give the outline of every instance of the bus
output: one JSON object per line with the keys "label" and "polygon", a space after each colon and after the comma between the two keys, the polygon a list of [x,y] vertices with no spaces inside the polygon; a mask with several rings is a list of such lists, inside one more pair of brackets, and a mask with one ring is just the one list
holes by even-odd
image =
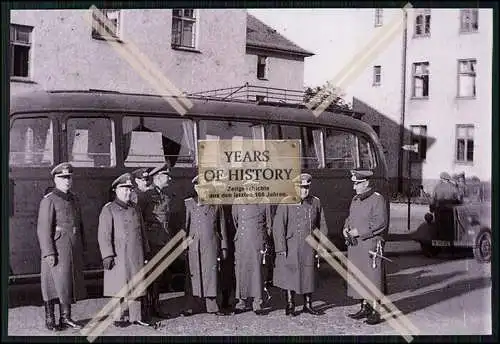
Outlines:
{"label": "bus", "polygon": [[387,168],[383,149],[374,130],[365,122],[342,113],[325,112],[317,117],[303,105],[284,105],[192,97],[193,107],[182,116],[161,96],[98,90],[63,91],[35,91],[10,97],[9,202],[9,246],[10,282],[19,282],[40,278],[40,251],[36,230],[39,202],[53,185],[50,170],[60,162],[68,161],[74,166],[73,189],[80,199],[87,249],[84,253],[86,277],[102,274],[101,258],[97,238],[98,219],[101,209],[111,198],[111,183],[117,176],[141,167],[157,166],[168,162],[171,167],[173,182],[171,186],[174,194],[170,224],[173,232],[184,227],[184,199],[191,196],[194,191],[190,181],[197,173],[197,141],[216,139],[301,139],[301,167],[303,172],[311,174],[313,178],[311,194],[321,198],[331,241],[341,249],[345,249],[342,228],[354,193],[350,179],[350,170],[356,168],[371,169],[374,173],[373,180],[378,190],[386,197],[389,211]]}

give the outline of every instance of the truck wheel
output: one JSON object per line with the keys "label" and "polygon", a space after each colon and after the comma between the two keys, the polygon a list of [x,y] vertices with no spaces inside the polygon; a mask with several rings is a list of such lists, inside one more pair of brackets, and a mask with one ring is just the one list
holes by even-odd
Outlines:
{"label": "truck wheel", "polygon": [[440,249],[439,247],[435,247],[430,243],[420,242],[421,248],[424,255],[425,256],[430,258],[434,257],[439,253]]}
{"label": "truck wheel", "polygon": [[491,260],[491,234],[490,230],[485,228],[481,230],[476,238],[475,246],[473,250],[475,259],[480,263],[489,263]]}

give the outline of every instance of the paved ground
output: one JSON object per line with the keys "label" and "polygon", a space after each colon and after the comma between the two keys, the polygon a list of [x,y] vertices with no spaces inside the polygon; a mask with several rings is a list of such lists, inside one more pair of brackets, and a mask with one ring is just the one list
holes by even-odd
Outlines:
{"label": "paved ground", "polygon": [[[388,242],[387,253],[394,262],[388,265],[388,296],[394,303],[420,331],[421,335],[491,334],[491,264],[479,265],[469,252],[461,252],[453,256],[446,252],[435,258],[427,258],[419,253],[419,244],[409,241]],[[397,331],[387,323],[368,326],[344,316],[359,307],[346,297],[346,282],[324,262],[320,271],[321,279],[319,289],[314,295],[314,305],[325,311],[325,315],[317,318],[305,313],[289,320],[284,314],[284,297],[278,289],[272,289],[273,298],[268,306],[269,314],[258,317],[251,312],[227,317],[201,314],[186,318],[178,314],[184,302],[183,293],[162,294],[164,311],[172,312],[172,319],[163,320],[158,331],[133,326],[123,329],[109,327],[102,335],[106,336],[163,335],[174,336],[261,335],[265,336],[298,335],[398,335]],[[16,336],[50,335],[44,328],[43,311],[39,303],[39,286],[15,286],[10,288],[11,304],[8,314],[8,334]],[[74,318],[85,323],[106,304],[107,298],[91,298],[80,302],[73,307]],[[391,205],[391,233],[404,235],[408,234],[406,223],[406,205]],[[416,229],[426,211],[426,206],[412,207],[412,230]],[[58,335],[65,336],[80,335],[75,331],[67,330]],[[93,284],[89,290],[102,288]]]}

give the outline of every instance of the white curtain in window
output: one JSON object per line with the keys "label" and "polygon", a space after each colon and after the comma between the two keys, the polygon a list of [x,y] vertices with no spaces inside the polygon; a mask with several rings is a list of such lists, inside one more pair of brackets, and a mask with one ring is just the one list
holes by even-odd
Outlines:
{"label": "white curtain in window", "polygon": [[125,162],[125,166],[130,167],[134,166],[155,167],[166,162],[163,149],[162,136],[162,132],[147,132],[131,131],[131,142],[129,151]]}
{"label": "white curtain in window", "polygon": [[313,134],[314,148],[316,155],[318,164],[318,168],[324,168],[325,166],[325,159],[323,147],[323,134],[322,130],[313,130],[312,133]]}
{"label": "white curtain in window", "polygon": [[53,125],[52,121],[50,121],[50,125],[46,135],[45,144],[43,152],[43,155],[41,163],[52,163],[53,161]]}
{"label": "white curtain in window", "polygon": [[191,155],[194,150],[195,146],[194,145],[194,124],[191,120],[186,120],[182,122],[183,131],[183,135],[182,144],[183,146],[185,144],[188,148],[190,152]]}

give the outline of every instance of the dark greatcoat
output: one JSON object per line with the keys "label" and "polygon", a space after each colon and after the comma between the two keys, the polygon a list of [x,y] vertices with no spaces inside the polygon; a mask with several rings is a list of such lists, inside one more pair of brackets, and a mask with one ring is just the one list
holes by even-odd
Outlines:
{"label": "dark greatcoat", "polygon": [[[142,217],[138,208],[131,204],[126,204],[116,198],[113,202],[109,202],[103,207],[99,218],[98,239],[102,259],[109,257],[114,257],[115,265],[111,270],[104,270],[104,296],[115,296],[144,266],[144,260],[145,253],[149,252],[149,246],[145,237]],[[129,297],[132,298],[145,295],[145,290],[143,289]],[[136,285],[139,289],[140,283]]]}
{"label": "dark greatcoat", "polygon": [[189,198],[185,200],[186,216],[186,224],[187,234],[193,238],[193,242],[188,246],[188,260],[191,284],[191,291],[193,296],[206,297],[216,297],[218,289],[218,268],[217,259],[220,254],[220,250],[228,248],[226,227],[222,207],[211,205],[199,205],[196,198]]}
{"label": "dark greatcoat", "polygon": [[[348,246],[348,258],[351,263],[360,270],[363,275],[374,284],[376,288],[382,292],[384,291],[384,261],[378,257],[376,260],[376,268],[372,267],[373,260],[368,250],[376,251],[377,242],[381,241],[383,246],[384,238],[388,229],[388,217],[386,203],[383,196],[373,189],[362,194],[356,195],[351,202],[349,215],[344,224],[344,228],[357,229],[360,236],[357,239],[357,246]],[[360,276],[348,268],[349,273],[348,278],[348,296],[357,299],[364,299],[350,284],[354,281],[351,272],[355,276]],[[361,286],[365,285],[361,282]]]}
{"label": "dark greatcoat", "polygon": [[[304,240],[317,228],[326,236],[328,232],[323,210],[321,206],[319,198],[310,195],[298,204],[280,204],[277,208],[273,226],[273,233],[276,256],[273,280],[275,286],[288,290],[292,290],[299,294],[313,293],[316,287],[315,264],[315,250]],[[287,252],[286,257],[278,252]]]}
{"label": "dark greatcoat", "polygon": [[262,255],[261,250],[264,251],[267,237],[271,224],[271,210],[269,204],[250,204],[246,205],[233,205],[232,210],[233,221],[236,228],[236,233],[234,238],[235,248],[235,262],[236,290],[235,297],[238,299],[244,299],[250,297],[262,299],[263,287],[263,272]]}
{"label": "dark greatcoat", "polygon": [[145,231],[150,247],[154,251],[151,253],[156,254],[171,238],[168,225],[169,224],[170,210],[170,206],[172,198],[167,188],[161,190],[157,187],[151,187],[151,188],[142,193],[138,193],[138,203],[142,213],[145,227]]}
{"label": "dark greatcoat", "polygon": [[[55,188],[51,192],[44,196],[40,203],[38,218],[37,231],[41,252],[41,286],[43,301],[57,299],[64,304],[71,304],[86,297],[86,292],[83,273],[83,255],[84,239],[80,205],[76,196],[70,192],[65,193]],[[56,254],[58,262],[56,266],[50,267],[43,257]]]}

